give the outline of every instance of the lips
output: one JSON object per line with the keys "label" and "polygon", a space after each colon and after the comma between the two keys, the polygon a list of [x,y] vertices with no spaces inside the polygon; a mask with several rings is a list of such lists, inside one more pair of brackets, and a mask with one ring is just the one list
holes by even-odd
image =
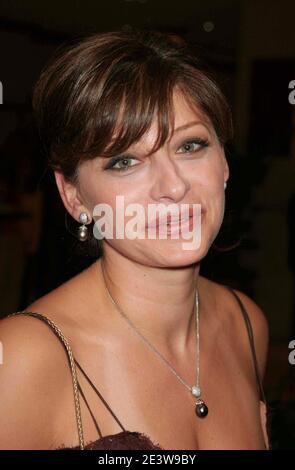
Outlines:
{"label": "lips", "polygon": [[[146,224],[146,228],[157,228],[161,226],[168,226],[168,227],[177,225],[181,226],[181,224],[185,224],[188,220],[192,218],[194,214],[194,212],[193,208],[190,208],[187,215],[185,210],[185,214],[182,218],[181,212],[175,216],[174,216],[169,213],[168,212],[167,217],[162,216],[157,216],[156,220],[155,220],[148,224]],[[205,211],[202,207],[201,211],[201,215],[202,217],[205,212]]]}

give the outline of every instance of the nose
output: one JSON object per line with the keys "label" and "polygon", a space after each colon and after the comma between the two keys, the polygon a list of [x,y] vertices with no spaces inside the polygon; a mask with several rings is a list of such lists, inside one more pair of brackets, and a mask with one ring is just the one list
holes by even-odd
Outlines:
{"label": "nose", "polygon": [[151,189],[150,195],[153,200],[158,201],[171,200],[176,202],[183,199],[190,186],[189,181],[181,171],[176,162],[171,159],[168,154],[162,154],[156,157],[152,165],[154,174],[153,175],[153,183]]}

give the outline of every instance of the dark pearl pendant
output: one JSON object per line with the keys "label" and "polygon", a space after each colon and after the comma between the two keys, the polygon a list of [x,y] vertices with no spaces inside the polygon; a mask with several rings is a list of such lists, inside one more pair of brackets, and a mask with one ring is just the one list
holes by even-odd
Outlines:
{"label": "dark pearl pendant", "polygon": [[196,402],[196,404],[195,411],[197,416],[201,418],[203,418],[207,416],[208,412],[208,408],[204,401],[200,399]]}

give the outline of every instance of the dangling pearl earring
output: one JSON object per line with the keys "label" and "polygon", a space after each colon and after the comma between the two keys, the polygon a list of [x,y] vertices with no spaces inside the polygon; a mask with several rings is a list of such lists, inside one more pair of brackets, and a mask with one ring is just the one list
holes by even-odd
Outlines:
{"label": "dangling pearl earring", "polygon": [[224,184],[224,188],[225,190],[227,186],[227,182],[225,180]]}
{"label": "dangling pearl earring", "polygon": [[78,232],[78,237],[80,241],[84,241],[87,240],[89,234],[88,233],[88,229],[86,225],[85,225],[88,221],[88,216],[86,212],[82,212],[81,214],[80,212],[79,221],[83,224],[79,227]]}

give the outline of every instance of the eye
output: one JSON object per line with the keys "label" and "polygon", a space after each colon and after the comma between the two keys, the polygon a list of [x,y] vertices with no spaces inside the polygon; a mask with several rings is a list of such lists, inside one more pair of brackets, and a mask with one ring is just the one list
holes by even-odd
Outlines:
{"label": "eye", "polygon": [[[115,157],[110,159],[109,163],[106,165],[105,170],[110,170],[123,171],[128,169],[132,167],[137,165],[127,165],[128,161],[133,160],[137,160],[131,157],[122,155],[122,156]],[[120,164],[123,163],[123,165],[121,168],[120,166],[116,168],[116,165]]]}
{"label": "eye", "polygon": [[[125,171],[133,167],[137,164],[131,165],[127,163],[135,159],[130,156],[126,155],[122,155],[115,157],[111,158],[105,168],[105,170],[119,171]],[[208,140],[200,138],[194,138],[188,140],[184,142],[180,149],[184,149],[184,152],[175,152],[178,153],[194,153],[198,152],[202,148],[207,147],[209,144]]]}
{"label": "eye", "polygon": [[204,148],[208,146],[209,144],[208,140],[200,138],[196,138],[185,141],[183,144],[180,148],[180,149],[184,149],[184,152],[175,152],[178,153],[194,153],[200,150],[200,148]]}

